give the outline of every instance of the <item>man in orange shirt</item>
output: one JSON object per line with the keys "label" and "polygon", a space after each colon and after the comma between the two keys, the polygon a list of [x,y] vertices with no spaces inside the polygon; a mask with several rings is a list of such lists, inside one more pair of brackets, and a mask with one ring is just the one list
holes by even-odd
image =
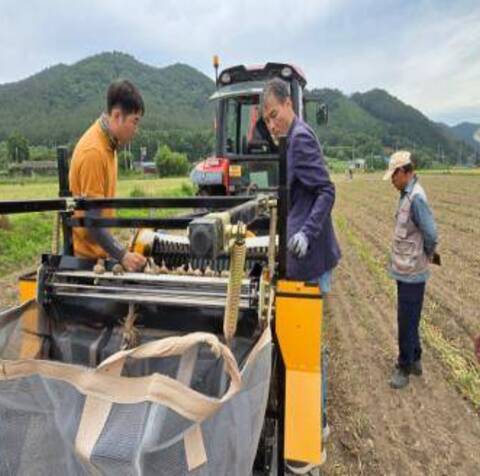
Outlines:
{"label": "man in orange shirt", "polygon": [[[145,111],[144,102],[138,90],[131,82],[125,80],[112,83],[108,88],[107,97],[107,111],[86,131],[77,144],[73,153],[69,176],[70,189],[74,197],[103,198],[115,198],[117,179],[117,155],[116,151],[118,147],[131,141],[137,131],[138,124]],[[73,231],[73,243],[75,256],[97,259],[109,256],[119,261],[127,271],[138,271],[145,265],[145,257],[137,253],[130,252],[116,240],[106,228],[84,228],[76,227]],[[114,216],[114,210],[103,210],[95,209],[84,212],[76,212],[76,217],[86,216],[92,218],[109,218]]]}

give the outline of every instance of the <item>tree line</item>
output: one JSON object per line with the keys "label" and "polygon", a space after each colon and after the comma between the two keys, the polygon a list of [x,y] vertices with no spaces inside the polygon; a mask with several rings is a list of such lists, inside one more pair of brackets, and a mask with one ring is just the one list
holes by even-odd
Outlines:
{"label": "tree line", "polygon": [[[151,162],[155,163],[160,176],[185,175],[192,167],[195,162],[212,154],[214,150],[214,136],[213,131],[197,131],[183,130],[157,131],[141,130],[136,136],[131,144],[119,150],[118,156],[120,170],[132,170],[134,162]],[[30,145],[28,139],[23,135],[17,132],[10,135],[6,141],[0,142],[0,171],[6,172],[11,165],[29,161],[56,161],[56,147],[49,147],[41,145]],[[73,152],[76,141],[67,144],[70,157]]]}

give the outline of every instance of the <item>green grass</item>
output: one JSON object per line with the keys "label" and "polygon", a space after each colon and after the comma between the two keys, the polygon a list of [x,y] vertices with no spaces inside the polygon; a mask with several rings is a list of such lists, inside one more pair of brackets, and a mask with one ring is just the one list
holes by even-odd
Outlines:
{"label": "green grass", "polygon": [[[0,229],[0,277],[28,266],[36,267],[42,253],[50,252],[51,247],[54,219],[54,213],[34,213],[36,214],[9,215],[10,229]],[[148,180],[138,179],[120,180],[118,184],[118,197],[188,196],[193,195],[195,191],[186,177],[176,178],[154,179]],[[58,194],[57,181],[43,182],[27,182],[22,183],[10,184],[0,184],[0,200],[14,200],[42,198],[55,198]],[[137,210],[130,209],[117,211],[117,216],[124,217],[163,217],[170,216],[180,213],[180,210],[170,209],[156,210]]]}
{"label": "green grass", "polygon": [[[14,179],[8,182],[0,182],[0,200],[46,199],[58,197],[58,180],[51,178],[48,180],[40,180],[24,179],[22,180]],[[129,197],[132,190],[136,187],[143,189],[147,196],[166,196],[172,193],[177,193],[183,184],[190,185],[190,180],[186,177],[175,177],[171,178],[162,178],[146,179],[140,178],[119,180],[117,187],[117,197]]]}
{"label": "green grass", "polygon": [[480,168],[466,168],[454,167],[456,168],[442,169],[424,169],[420,170],[420,173],[426,175],[458,175],[465,176],[480,177]]}
{"label": "green grass", "polygon": [[41,254],[50,250],[51,245],[54,215],[51,213],[39,213],[14,216],[9,219],[11,226],[10,230],[0,229],[0,276],[4,275],[27,266],[38,262]]}
{"label": "green grass", "polygon": [[332,158],[328,158],[327,161],[328,168],[330,172],[330,173],[339,174],[344,174],[346,169],[348,169],[349,163],[348,161],[344,161],[337,159]]}

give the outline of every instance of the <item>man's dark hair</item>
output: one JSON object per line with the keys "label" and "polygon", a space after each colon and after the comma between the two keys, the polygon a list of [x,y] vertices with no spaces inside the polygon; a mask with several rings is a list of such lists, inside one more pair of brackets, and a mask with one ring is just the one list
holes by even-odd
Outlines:
{"label": "man's dark hair", "polygon": [[107,111],[109,115],[114,107],[119,107],[124,114],[135,114],[139,113],[144,116],[145,110],[143,99],[138,89],[128,80],[120,80],[114,82],[109,86],[107,94]]}
{"label": "man's dark hair", "polygon": [[399,168],[405,173],[413,172],[414,168],[414,167],[413,163],[409,163],[411,164],[407,164]]}
{"label": "man's dark hair", "polygon": [[283,80],[279,78],[274,78],[269,80],[265,86],[263,91],[263,95],[264,101],[268,96],[273,95],[282,105],[290,96],[290,87],[288,83]]}

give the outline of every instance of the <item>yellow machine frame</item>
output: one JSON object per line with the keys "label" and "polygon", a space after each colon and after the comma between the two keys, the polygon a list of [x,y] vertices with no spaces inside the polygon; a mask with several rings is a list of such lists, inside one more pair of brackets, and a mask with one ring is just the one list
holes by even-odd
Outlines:
{"label": "yellow machine frame", "polygon": [[19,299],[22,304],[25,302],[36,298],[36,291],[37,285],[36,272],[34,271],[27,274],[22,275],[19,279]]}
{"label": "yellow machine frame", "polygon": [[285,414],[284,453],[285,459],[306,462],[318,465],[322,463],[322,389],[321,348],[322,302],[319,286],[297,281],[280,280],[277,284],[275,328],[285,366]]}
{"label": "yellow machine frame", "polygon": [[[25,313],[22,319],[22,337],[20,353],[20,358],[36,358],[41,352],[43,339],[39,336],[42,332],[42,323],[37,309],[33,308]],[[37,290],[37,277],[36,272],[31,272],[20,277],[19,282],[19,299],[21,304],[36,298]]]}

